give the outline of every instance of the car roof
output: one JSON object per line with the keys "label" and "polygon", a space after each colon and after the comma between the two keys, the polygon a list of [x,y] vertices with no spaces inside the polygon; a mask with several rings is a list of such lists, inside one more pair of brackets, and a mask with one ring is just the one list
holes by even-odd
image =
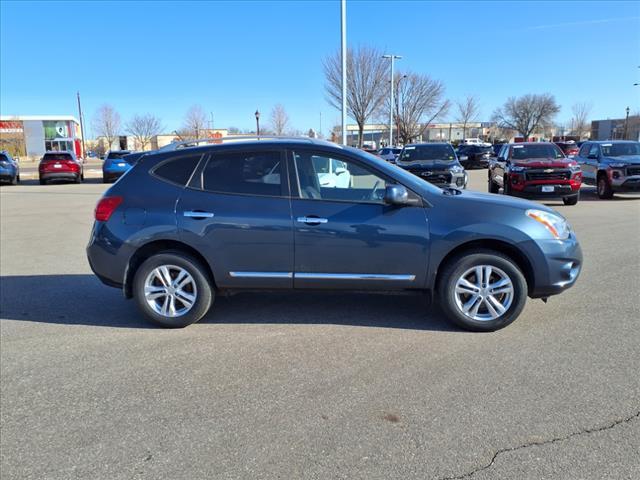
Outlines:
{"label": "car roof", "polygon": [[549,142],[512,142],[507,145],[555,145],[555,143]]}
{"label": "car roof", "polygon": [[405,146],[404,148],[412,146],[412,147],[419,146],[450,146],[451,144],[447,142],[423,142],[421,143],[414,143],[406,145]]}
{"label": "car roof", "polygon": [[594,141],[589,141],[592,143],[602,144],[621,143],[639,143],[638,141],[630,140],[598,140]]}

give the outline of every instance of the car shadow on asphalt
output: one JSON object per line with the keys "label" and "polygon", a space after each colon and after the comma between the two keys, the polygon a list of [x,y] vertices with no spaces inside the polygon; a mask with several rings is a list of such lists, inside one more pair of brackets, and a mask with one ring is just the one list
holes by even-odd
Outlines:
{"label": "car shadow on asphalt", "polygon": [[[199,323],[204,324],[327,324],[387,328],[463,332],[445,320],[438,308],[430,306],[426,295],[325,292],[243,292],[229,296],[218,295],[212,309]],[[96,326],[100,327],[153,329],[158,327],[147,321],[137,309],[133,301],[125,300],[120,290],[103,286],[95,276],[82,274],[60,275],[0,276],[0,317],[3,322],[13,320],[54,324]]]}

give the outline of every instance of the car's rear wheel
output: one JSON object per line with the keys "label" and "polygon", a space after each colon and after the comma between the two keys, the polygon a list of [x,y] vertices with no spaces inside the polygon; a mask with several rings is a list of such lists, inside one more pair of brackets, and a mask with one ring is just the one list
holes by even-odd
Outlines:
{"label": "car's rear wheel", "polygon": [[597,187],[597,194],[600,199],[611,199],[614,193],[612,188],[606,175],[607,174],[601,174],[598,176]]}
{"label": "car's rear wheel", "polygon": [[578,196],[580,195],[576,195],[574,196],[568,197],[564,197],[563,199],[564,205],[570,206],[575,205],[578,203],[580,197]]}
{"label": "car's rear wheel", "polygon": [[493,331],[507,326],[518,317],[525,305],[528,291],[525,277],[514,261],[501,253],[490,250],[475,250],[453,258],[443,269],[438,284],[438,296],[441,308],[450,320],[462,328],[474,331]]}
{"label": "car's rear wheel", "polygon": [[46,183],[46,181],[44,179],[40,178],[39,181],[40,185],[45,185]]}
{"label": "car's rear wheel", "polygon": [[133,283],[133,294],[139,308],[151,321],[165,327],[180,328],[196,322],[202,318],[209,310],[214,298],[214,292],[207,276],[206,270],[197,260],[180,252],[165,252],[150,257],[142,264],[136,272]]}

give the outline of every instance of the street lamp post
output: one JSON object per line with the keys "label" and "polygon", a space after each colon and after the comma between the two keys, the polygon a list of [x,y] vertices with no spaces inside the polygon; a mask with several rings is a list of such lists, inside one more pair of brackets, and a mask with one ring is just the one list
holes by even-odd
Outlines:
{"label": "street lamp post", "polygon": [[260,113],[258,109],[256,109],[255,116],[256,120],[257,132],[257,136],[260,136],[260,128],[259,123]]}
{"label": "street lamp post", "polygon": [[391,54],[386,54],[381,57],[390,59],[391,63],[390,73],[391,77],[390,88],[390,103],[389,126],[389,146],[391,147],[393,144],[393,121],[394,99],[394,59],[402,59],[402,56]]}
{"label": "street lamp post", "polygon": [[624,139],[627,140],[628,126],[628,120],[630,111],[630,107],[626,107],[626,114],[624,126]]}
{"label": "street lamp post", "polygon": [[347,132],[346,128],[347,114],[347,53],[346,20],[346,0],[341,0],[341,124],[342,144],[347,146]]}

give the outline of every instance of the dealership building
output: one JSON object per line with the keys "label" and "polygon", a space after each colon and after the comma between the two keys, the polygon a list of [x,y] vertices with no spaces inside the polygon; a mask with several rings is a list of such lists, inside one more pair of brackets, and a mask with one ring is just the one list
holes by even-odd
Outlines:
{"label": "dealership building", "polygon": [[44,115],[42,116],[0,116],[0,150],[7,150],[15,156],[36,159],[48,151],[73,151],[79,157],[83,157],[82,144],[82,137],[80,124],[75,117],[67,115]]}

